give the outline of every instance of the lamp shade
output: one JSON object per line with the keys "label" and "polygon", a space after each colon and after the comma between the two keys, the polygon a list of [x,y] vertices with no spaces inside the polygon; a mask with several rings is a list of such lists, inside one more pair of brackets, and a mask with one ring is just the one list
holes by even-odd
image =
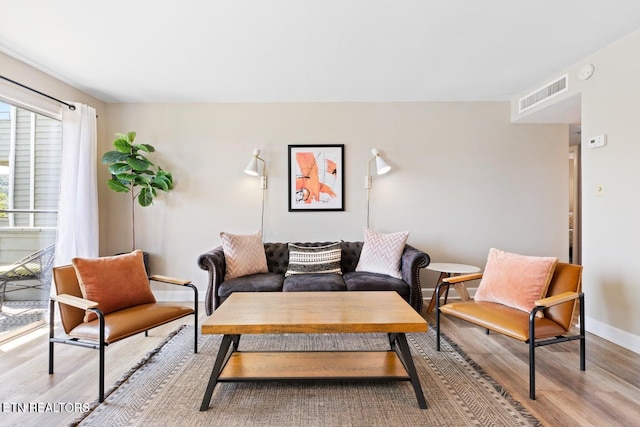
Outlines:
{"label": "lamp shade", "polygon": [[258,176],[259,175],[258,168],[258,163],[256,157],[253,157],[250,161],[246,167],[244,171],[246,174],[254,176]]}
{"label": "lamp shade", "polygon": [[385,174],[391,170],[391,168],[384,160],[380,155],[376,155],[376,163],[377,175],[381,175]]}
{"label": "lamp shade", "polygon": [[253,155],[250,161],[247,165],[244,171],[246,174],[254,176],[258,176],[259,175],[258,164],[258,157],[260,153],[260,149],[254,149],[253,154]]}
{"label": "lamp shade", "polygon": [[385,174],[391,170],[391,168],[383,159],[380,155],[377,149],[373,148],[375,149],[372,149],[372,153],[374,157],[370,160],[373,160],[373,158],[375,158],[376,164],[376,170],[378,175],[382,175]]}

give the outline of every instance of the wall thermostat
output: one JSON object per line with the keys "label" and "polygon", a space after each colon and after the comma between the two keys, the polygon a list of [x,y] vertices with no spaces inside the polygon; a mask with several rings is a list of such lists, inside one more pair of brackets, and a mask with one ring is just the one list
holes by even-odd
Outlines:
{"label": "wall thermostat", "polygon": [[603,135],[599,135],[595,136],[589,138],[588,143],[589,148],[597,148],[602,147],[606,145],[606,136],[604,133]]}

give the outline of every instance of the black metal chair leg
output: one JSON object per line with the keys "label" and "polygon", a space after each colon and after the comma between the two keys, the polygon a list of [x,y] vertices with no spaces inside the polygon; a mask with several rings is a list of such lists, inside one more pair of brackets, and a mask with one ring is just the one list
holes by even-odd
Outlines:
{"label": "black metal chair leg", "polygon": [[185,286],[189,286],[194,292],[194,354],[198,354],[198,296],[198,291],[196,286],[190,283]]}
{"label": "black metal chair leg", "polygon": [[50,314],[49,323],[49,370],[48,368],[49,374],[54,374],[54,344],[53,340],[54,336],[54,331],[55,313],[54,314],[55,307],[55,302],[52,298],[50,301],[49,314]]}
{"label": "black metal chair leg", "polygon": [[104,314],[98,309],[88,309],[94,312],[98,316],[99,322],[99,384],[98,388],[99,388],[98,398],[99,404],[103,402],[105,398],[104,388],[105,364],[105,323]]}
{"label": "black metal chair leg", "polygon": [[585,372],[586,368],[586,332],[585,332],[584,295],[582,292],[579,297],[580,311],[580,337],[581,335],[580,342],[580,369]]}

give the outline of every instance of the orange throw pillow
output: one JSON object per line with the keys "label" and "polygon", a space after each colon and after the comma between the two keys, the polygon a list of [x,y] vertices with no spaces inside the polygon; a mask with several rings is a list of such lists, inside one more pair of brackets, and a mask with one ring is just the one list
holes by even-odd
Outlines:
{"label": "orange throw pillow", "polygon": [[[157,302],[151,290],[144,264],[142,251],[137,250],[131,253],[115,256],[91,259],[83,258],[73,258],[72,263],[76,271],[82,294],[84,298],[98,303],[98,308],[105,314],[137,305]],[[87,312],[84,318],[85,322],[96,319],[95,313]]]}
{"label": "orange throw pillow", "polygon": [[491,248],[488,257],[484,273],[473,300],[495,302],[524,311],[529,312],[534,308],[535,302],[545,296],[558,260],[554,257],[537,257],[514,254]]}

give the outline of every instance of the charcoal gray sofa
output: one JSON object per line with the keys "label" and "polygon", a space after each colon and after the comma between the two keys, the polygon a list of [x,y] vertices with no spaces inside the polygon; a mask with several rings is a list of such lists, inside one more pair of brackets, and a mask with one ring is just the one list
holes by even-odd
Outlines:
{"label": "charcoal gray sofa", "polygon": [[[266,257],[269,272],[249,275],[224,281],[225,273],[225,259],[222,246],[217,247],[199,256],[198,264],[201,269],[208,271],[208,285],[205,302],[206,314],[210,315],[233,291],[246,292],[336,291],[379,291],[384,290],[397,291],[417,312],[421,311],[423,302],[418,270],[425,267],[431,262],[428,254],[409,245],[405,246],[401,260],[401,279],[381,274],[355,271],[364,242],[342,242],[342,255],[341,260],[342,274],[303,274],[285,277],[289,259],[288,243],[264,243]],[[294,243],[299,246],[315,247],[328,245],[334,242]]]}

